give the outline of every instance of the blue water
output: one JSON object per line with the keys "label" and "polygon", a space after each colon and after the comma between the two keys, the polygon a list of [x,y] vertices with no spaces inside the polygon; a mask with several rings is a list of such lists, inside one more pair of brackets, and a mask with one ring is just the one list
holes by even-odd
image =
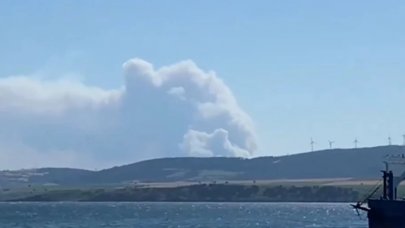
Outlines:
{"label": "blue water", "polygon": [[0,228],[7,228],[86,228],[109,227],[117,228],[150,227],[233,227],[265,227],[280,228],[321,227],[346,228],[350,227],[363,228],[367,227],[366,215],[359,218],[353,210],[346,204],[299,203],[180,203],[0,203]]}

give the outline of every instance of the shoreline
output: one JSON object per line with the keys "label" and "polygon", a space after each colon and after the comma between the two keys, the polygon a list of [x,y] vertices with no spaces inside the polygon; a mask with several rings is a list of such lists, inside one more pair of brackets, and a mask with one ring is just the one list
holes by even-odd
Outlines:
{"label": "shoreline", "polygon": [[0,200],[2,202],[212,202],[216,203],[220,202],[253,203],[274,203],[299,202],[303,203],[316,202],[339,202],[343,203],[356,202],[364,196],[364,191],[360,188],[333,186],[306,186],[282,185],[272,186],[250,185],[220,184],[202,184],[196,185],[163,188],[135,187],[105,188],[83,189],[79,188],[46,190],[39,192],[25,192],[13,195],[11,192],[9,197],[3,196]]}

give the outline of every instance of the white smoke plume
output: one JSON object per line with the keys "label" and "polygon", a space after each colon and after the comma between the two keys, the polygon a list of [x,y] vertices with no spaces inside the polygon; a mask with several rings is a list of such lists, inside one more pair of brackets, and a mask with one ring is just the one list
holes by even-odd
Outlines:
{"label": "white smoke plume", "polygon": [[102,167],[158,157],[189,156],[252,156],[257,149],[255,131],[251,118],[240,108],[230,89],[212,72],[205,72],[189,60],[156,69],[152,64],[140,59],[132,59],[123,64],[125,75],[125,85],[123,89],[111,90],[87,86],[81,83],[65,81],[45,81],[23,76],[13,76],[0,79],[0,168],[22,168],[44,166],[61,166],[80,167],[91,166]]}

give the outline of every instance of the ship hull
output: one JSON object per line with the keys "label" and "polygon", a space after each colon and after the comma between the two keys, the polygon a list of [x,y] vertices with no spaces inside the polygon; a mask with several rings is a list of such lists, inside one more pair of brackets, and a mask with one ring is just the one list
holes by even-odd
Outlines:
{"label": "ship hull", "polygon": [[368,200],[368,206],[370,209],[368,213],[369,228],[405,228],[405,201],[399,200]]}

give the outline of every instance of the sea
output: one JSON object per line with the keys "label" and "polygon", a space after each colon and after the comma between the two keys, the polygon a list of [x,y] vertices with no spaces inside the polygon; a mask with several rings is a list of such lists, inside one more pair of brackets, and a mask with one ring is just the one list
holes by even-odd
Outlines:
{"label": "sea", "polygon": [[366,214],[358,214],[346,203],[115,203],[111,203],[0,203],[0,228],[110,228],[126,228],[143,227],[150,228],[171,227],[176,228],[199,227],[227,227],[231,228],[258,227],[285,228],[320,227],[341,228],[368,228]]}

